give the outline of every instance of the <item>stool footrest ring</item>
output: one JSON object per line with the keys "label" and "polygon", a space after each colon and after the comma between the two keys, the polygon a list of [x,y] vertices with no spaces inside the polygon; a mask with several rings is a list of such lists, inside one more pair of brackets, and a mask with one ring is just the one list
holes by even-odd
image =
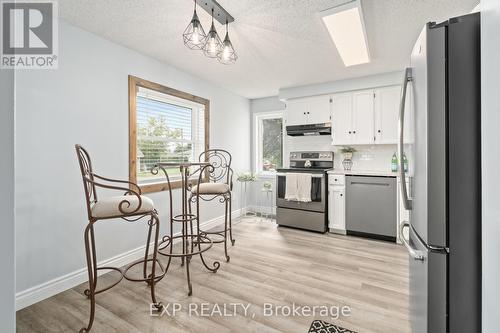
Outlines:
{"label": "stool footrest ring", "polygon": [[[225,237],[224,233],[225,231],[223,230],[221,231],[207,232],[200,230],[200,234],[208,237],[210,235],[217,236],[221,238],[222,239],[215,240],[211,238],[211,236],[210,239],[212,239],[212,244],[217,244],[224,243]],[[228,228],[226,232],[229,232],[230,228],[229,230]],[[200,243],[203,244],[203,241]]]}
{"label": "stool footrest ring", "polygon": [[[130,269],[140,264],[144,265],[145,261],[148,262],[152,262],[153,260],[152,258],[147,260],[141,259],[139,260],[134,262],[126,267],[123,273],[123,276],[126,280],[134,282],[150,282],[151,280],[150,274],[145,279],[144,277],[140,278],[136,278],[132,277],[128,274]],[[158,265],[159,270],[156,275],[154,279],[155,283],[161,280],[166,274],[166,272],[163,266],[159,260],[157,259],[156,261]]]}
{"label": "stool footrest ring", "polygon": [[[198,255],[210,249],[214,245],[211,239],[201,234],[200,235],[196,234],[189,234],[187,235],[180,235],[172,237],[168,236],[164,236],[162,240],[158,246],[158,253],[164,256],[171,257],[190,257]],[[206,247],[201,249],[197,249],[197,251],[182,253],[167,252],[166,249],[174,243],[176,239],[181,239],[184,238],[187,240],[192,240],[193,244],[198,244],[198,243],[206,245]],[[188,245],[188,250],[190,248]]]}
{"label": "stool footrest ring", "polygon": [[[112,288],[118,284],[122,281],[124,277],[124,273],[122,269],[121,268],[113,267],[100,267],[96,268],[97,271],[102,270],[111,270],[119,272],[120,274],[119,278],[114,282],[110,285],[106,287],[99,290],[94,291],[94,295],[96,295],[108,290]],[[84,293],[86,297],[90,297],[90,289],[85,289]]]}

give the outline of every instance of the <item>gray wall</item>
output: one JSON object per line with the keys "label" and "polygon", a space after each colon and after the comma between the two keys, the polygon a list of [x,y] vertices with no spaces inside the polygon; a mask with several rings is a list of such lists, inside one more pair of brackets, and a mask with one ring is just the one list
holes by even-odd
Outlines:
{"label": "gray wall", "polygon": [[[62,21],[59,26],[60,46],[59,69],[51,71],[20,71],[17,82],[18,98],[16,125],[17,144],[16,149],[17,246],[17,292],[23,291],[79,270],[85,267],[83,231],[87,222],[83,190],[74,148],[74,143],[81,143],[90,151],[97,172],[115,178],[128,179],[128,75],[130,74],[210,99],[211,103],[211,147],[225,148],[233,154],[235,172],[250,169],[249,100],[141,54],[113,43]],[[98,260],[108,259],[144,245],[146,238],[146,223],[127,223],[120,220],[98,223],[96,233]],[[167,232],[166,226],[168,219],[167,192],[150,195],[159,211],[163,232]],[[223,206],[212,202],[202,207],[202,221],[222,216]],[[238,186],[234,198],[233,210],[240,208]]]}
{"label": "gray wall", "polygon": [[483,333],[500,332],[500,323],[498,317],[500,313],[500,286],[499,282],[500,274],[500,191],[500,145],[500,133],[498,129],[500,124],[500,85],[499,81],[500,73],[499,61],[500,57],[500,44],[498,36],[500,32],[500,0],[482,0],[481,3],[482,35],[482,172],[483,182],[482,186],[483,218],[482,226],[483,238]]}
{"label": "gray wall", "polygon": [[0,210],[2,213],[0,239],[0,261],[2,264],[2,272],[0,276],[0,325],[2,328],[2,332],[15,332],[15,309],[14,304],[15,282],[14,219],[14,79],[15,79],[13,70],[0,69],[0,151],[3,155],[0,159],[0,182],[2,188],[0,191]]}

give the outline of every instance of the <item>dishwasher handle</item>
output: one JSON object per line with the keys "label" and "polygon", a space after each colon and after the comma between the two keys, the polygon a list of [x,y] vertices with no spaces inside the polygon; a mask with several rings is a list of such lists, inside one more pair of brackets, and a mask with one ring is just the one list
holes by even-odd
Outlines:
{"label": "dishwasher handle", "polygon": [[379,183],[375,182],[359,181],[351,181],[350,184],[353,185],[365,185],[382,186],[390,186],[390,184],[388,183]]}

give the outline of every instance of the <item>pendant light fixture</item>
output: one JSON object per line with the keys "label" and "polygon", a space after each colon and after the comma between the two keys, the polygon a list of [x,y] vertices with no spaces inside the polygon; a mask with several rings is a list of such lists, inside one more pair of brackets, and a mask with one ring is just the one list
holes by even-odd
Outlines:
{"label": "pendant light fixture", "polygon": [[205,44],[205,41],[207,36],[202,26],[197,14],[196,9],[197,4],[196,0],[195,0],[194,13],[191,21],[184,31],[183,36],[184,43],[188,48],[196,50],[202,50]]}
{"label": "pendant light fixture", "polygon": [[207,35],[205,41],[205,45],[203,46],[204,54],[208,57],[213,58],[217,58],[222,49],[222,43],[217,33],[214,23],[214,10],[212,7],[212,24],[210,30]]}
{"label": "pendant light fixture", "polygon": [[224,40],[222,44],[222,48],[217,57],[220,63],[225,64],[231,64],[235,63],[238,57],[230,40],[228,32],[228,23],[226,20],[226,34]]}

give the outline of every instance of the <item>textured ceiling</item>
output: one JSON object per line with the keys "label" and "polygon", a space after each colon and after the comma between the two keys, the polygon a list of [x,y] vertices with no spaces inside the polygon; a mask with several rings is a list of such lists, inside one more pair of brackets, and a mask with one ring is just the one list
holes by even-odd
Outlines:
{"label": "textured ceiling", "polygon": [[[423,25],[429,21],[436,21],[469,12],[479,0],[362,0],[371,59],[371,63],[345,68],[317,13],[323,10],[345,2],[347,0],[217,0],[237,19],[230,27],[230,35],[239,57],[235,65],[226,66],[207,58],[200,52],[187,49],[182,43],[182,33],[192,16],[193,0],[59,0],[60,16],[75,25],[212,82],[248,98],[276,95],[281,88],[324,82],[397,70],[405,66],[413,44]],[[209,28],[210,16],[200,8],[199,15],[205,30]],[[216,23],[220,35],[225,29]]]}

